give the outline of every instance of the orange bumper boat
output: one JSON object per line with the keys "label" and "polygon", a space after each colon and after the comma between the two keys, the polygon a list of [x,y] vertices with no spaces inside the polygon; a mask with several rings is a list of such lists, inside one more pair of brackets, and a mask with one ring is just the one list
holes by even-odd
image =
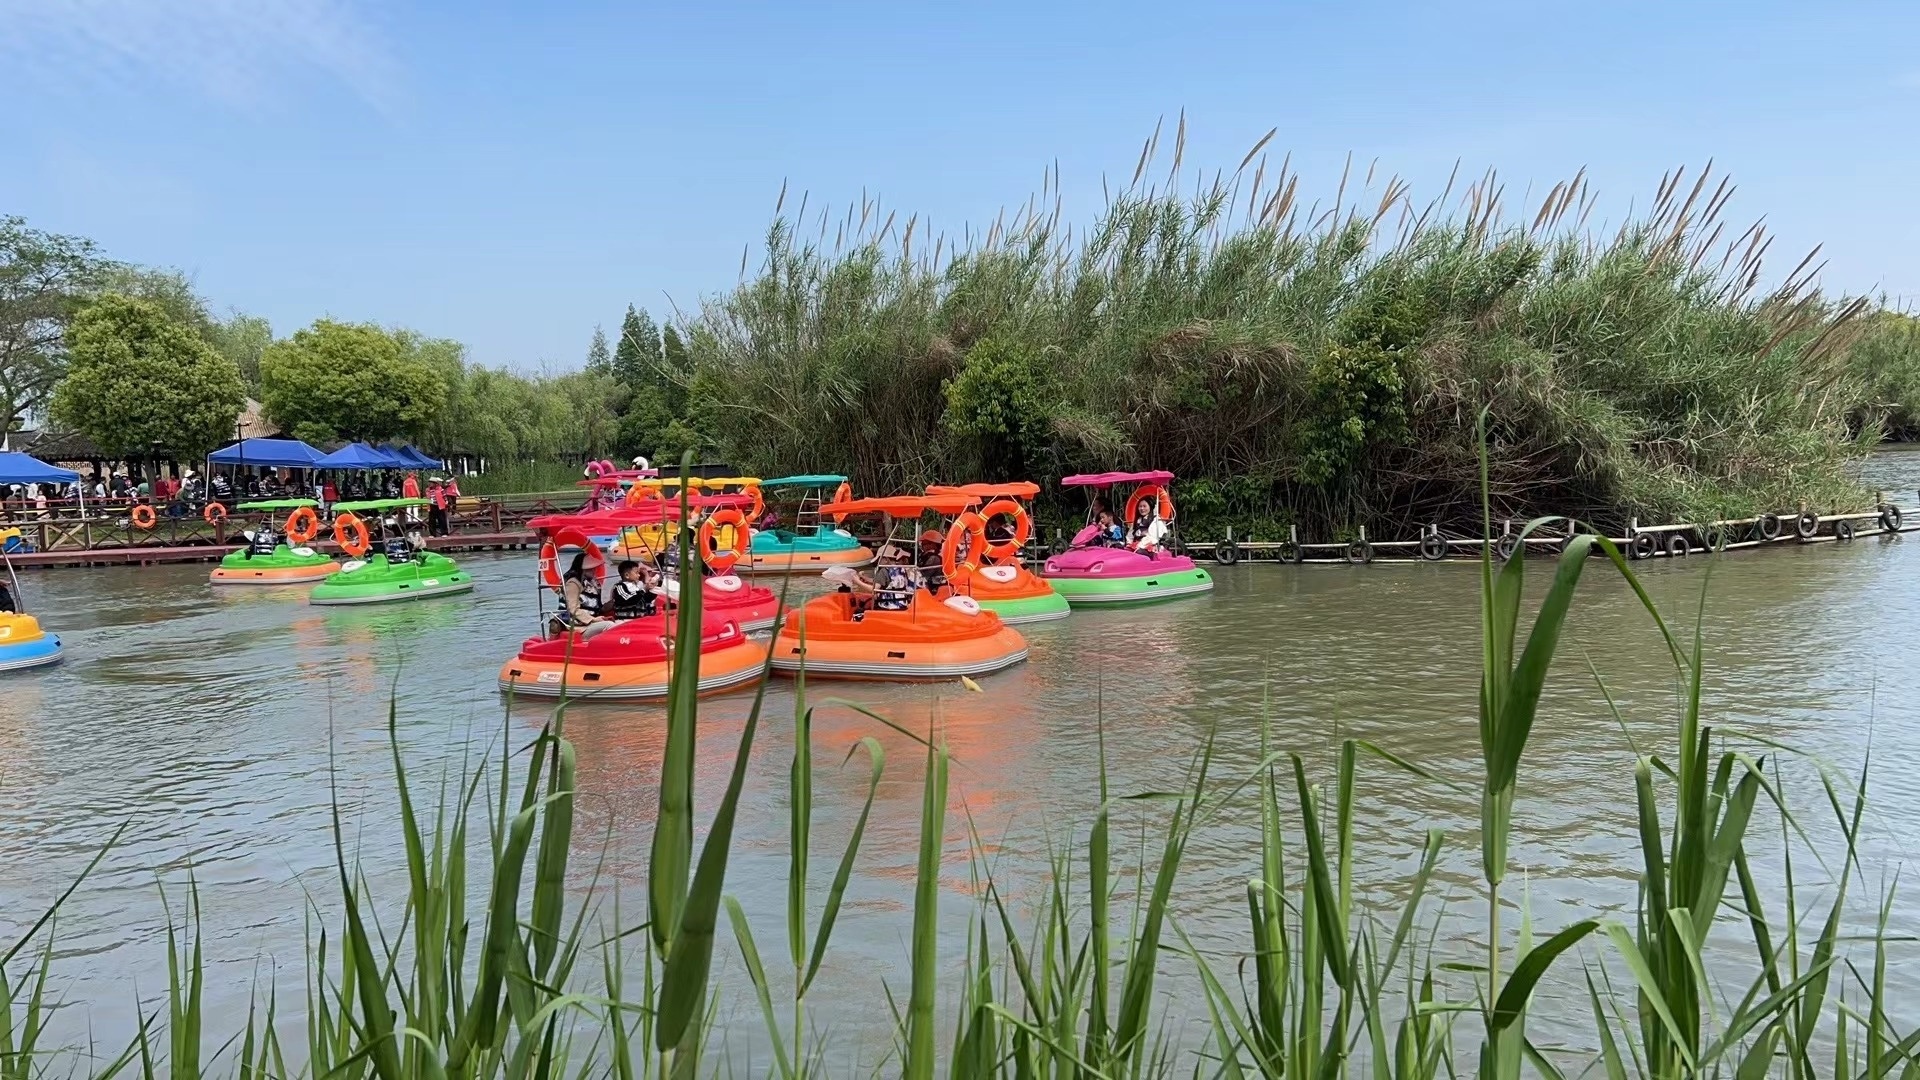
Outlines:
{"label": "orange bumper boat", "polygon": [[[773,644],[772,665],[776,671],[810,676],[896,680],[944,679],[988,674],[1027,659],[1027,640],[972,598],[942,588],[939,597],[925,588],[919,570],[911,564],[911,543],[904,549],[889,541],[871,578],[843,568],[828,574],[846,590],[816,598],[788,616]],[[877,513],[907,525],[909,534],[922,513],[956,514],[967,507],[962,496],[912,496],[830,504],[822,510],[841,513]]]}
{"label": "orange bumper boat", "polygon": [[1011,625],[1062,619],[1071,612],[1067,601],[1048,582],[1024,567],[1021,557],[1032,534],[1032,519],[1026,505],[1038,494],[1038,486],[1030,482],[929,487],[928,495],[964,495],[976,501],[970,509],[956,517],[940,541],[942,566],[948,585],[956,592],[967,595]]}

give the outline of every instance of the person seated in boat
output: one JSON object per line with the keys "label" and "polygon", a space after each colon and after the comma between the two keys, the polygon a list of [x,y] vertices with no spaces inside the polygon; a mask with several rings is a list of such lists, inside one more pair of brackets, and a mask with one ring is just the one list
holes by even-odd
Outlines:
{"label": "person seated in boat", "polygon": [[414,556],[415,546],[411,537],[403,531],[397,518],[390,516],[384,519],[381,544],[382,553],[389,564],[403,563],[412,560]]}
{"label": "person seated in boat", "polygon": [[916,569],[930,591],[936,591],[946,584],[943,563],[943,536],[938,530],[926,530],[919,535],[916,556]]}
{"label": "person seated in boat", "polygon": [[640,563],[633,560],[624,560],[617,566],[618,579],[612,592],[612,617],[618,621],[646,617],[656,613],[662,591],[658,576]]}
{"label": "person seated in boat", "polygon": [[579,633],[583,642],[612,627],[615,621],[613,617],[604,613],[600,583],[586,568],[586,552],[576,554],[562,580],[561,590],[567,628]]}
{"label": "person seated in boat", "polygon": [[9,584],[5,579],[0,579],[0,614],[14,615],[18,613],[17,604],[10,590]]}
{"label": "person seated in boat", "polygon": [[900,562],[879,567],[875,576],[872,608],[884,611],[904,611],[910,608],[916,591],[925,585],[925,577],[914,567]]}
{"label": "person seated in boat", "polygon": [[244,557],[248,560],[258,557],[272,557],[280,542],[271,525],[262,524],[248,535],[249,543]]}
{"label": "person seated in boat", "polygon": [[1102,510],[1094,521],[1098,529],[1092,542],[1092,546],[1124,546],[1126,539],[1126,531],[1109,511]]}
{"label": "person seated in boat", "polygon": [[1139,553],[1153,555],[1162,550],[1167,530],[1166,522],[1158,516],[1153,499],[1141,499],[1125,546]]}

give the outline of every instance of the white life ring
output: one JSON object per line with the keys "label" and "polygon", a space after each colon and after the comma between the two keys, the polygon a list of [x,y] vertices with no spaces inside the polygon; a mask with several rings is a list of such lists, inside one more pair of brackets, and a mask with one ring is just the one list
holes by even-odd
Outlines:
{"label": "white life ring", "polygon": [[1018,568],[1013,566],[999,565],[993,565],[980,568],[979,573],[987,579],[1001,583],[1009,583],[1015,580],[1018,574]]}
{"label": "white life ring", "polygon": [[723,593],[731,593],[739,591],[743,586],[742,580],[736,575],[728,574],[718,575],[707,579],[707,585],[714,590]]}
{"label": "white life ring", "polygon": [[948,606],[967,615],[978,615],[982,609],[976,600],[970,596],[962,595],[955,595],[947,598],[944,603]]}

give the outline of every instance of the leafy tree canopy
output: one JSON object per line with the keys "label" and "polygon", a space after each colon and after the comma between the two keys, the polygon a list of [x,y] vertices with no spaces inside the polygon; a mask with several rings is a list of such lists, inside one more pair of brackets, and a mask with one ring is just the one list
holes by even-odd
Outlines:
{"label": "leafy tree canopy", "polygon": [[26,415],[44,405],[64,370],[66,357],[64,333],[72,316],[96,291],[114,267],[89,240],[28,229],[23,218],[0,216],[0,432],[14,428]]}
{"label": "leafy tree canopy", "polygon": [[324,319],[264,348],[260,362],[261,399],[268,418],[306,440],[382,440],[397,437],[419,437],[447,406],[450,379],[459,369],[461,358],[458,343],[427,339],[408,331],[390,332],[376,325],[343,323]]}
{"label": "leafy tree canopy", "polygon": [[212,348],[196,331],[174,320],[158,303],[111,293],[81,311],[67,331],[68,370],[52,398],[53,416],[86,435],[106,454],[135,459],[161,450],[198,457],[231,438],[244,398],[244,385],[233,362]]}

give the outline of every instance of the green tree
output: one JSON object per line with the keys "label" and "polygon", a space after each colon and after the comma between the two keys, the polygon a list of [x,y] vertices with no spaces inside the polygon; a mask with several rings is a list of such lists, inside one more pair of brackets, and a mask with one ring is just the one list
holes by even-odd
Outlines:
{"label": "green tree", "polygon": [[342,323],[324,319],[265,349],[261,358],[262,401],[268,418],[304,439],[382,440],[399,436],[416,437],[429,430],[448,404],[450,377],[459,370],[458,343],[423,338],[408,331],[389,332],[375,325]]}
{"label": "green tree", "polygon": [[113,267],[89,240],[28,229],[23,218],[0,216],[0,432],[12,430],[23,418],[43,406],[63,373],[66,359],[64,333],[71,318],[102,283]]}
{"label": "green tree", "polygon": [[958,375],[942,384],[947,406],[943,418],[948,430],[974,440],[988,480],[1024,478],[1044,453],[1049,435],[1050,417],[1057,411],[1052,400],[1054,393],[1036,349],[997,339],[987,339],[972,346]]}
{"label": "green tree", "polygon": [[691,361],[681,335],[675,326],[669,322],[662,331],[662,363],[656,374],[656,381],[660,385],[669,408],[677,418],[685,419],[686,403],[686,384],[690,375]]}
{"label": "green tree", "polygon": [[209,339],[213,346],[235,364],[251,396],[259,397],[260,389],[260,361],[265,348],[273,342],[271,326],[267,319],[234,311],[226,320],[214,322]]}
{"label": "green tree", "polygon": [[614,372],[613,359],[609,344],[603,329],[596,324],[587,355],[585,369],[589,373],[597,375],[612,376]]}
{"label": "green tree", "polygon": [[118,264],[109,270],[102,287],[103,291],[146,301],[159,307],[168,318],[211,343],[215,341],[216,323],[190,277],[176,269]]}
{"label": "green tree", "polygon": [[145,457],[157,449],[197,457],[232,437],[245,390],[236,366],[191,329],[172,319],[158,303],[111,293],[83,310],[68,329],[69,369],[52,397],[53,417],[88,436],[104,453],[129,458]]}
{"label": "green tree", "polygon": [[613,355],[613,373],[620,382],[630,388],[654,384],[658,379],[663,346],[658,328],[645,311],[635,309],[630,304],[623,320],[620,338]]}

